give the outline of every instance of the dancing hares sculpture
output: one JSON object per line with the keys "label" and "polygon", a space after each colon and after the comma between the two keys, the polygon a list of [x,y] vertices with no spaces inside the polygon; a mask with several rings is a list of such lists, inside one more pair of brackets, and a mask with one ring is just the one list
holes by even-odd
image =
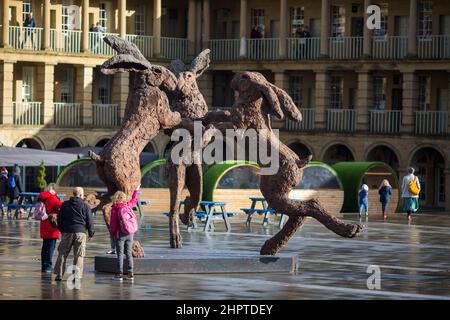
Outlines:
{"label": "dancing hares sculpture", "polygon": [[[170,209],[169,222],[170,244],[172,248],[182,248],[182,242],[178,217],[186,225],[192,225],[195,213],[199,205],[202,194],[202,168],[199,156],[200,150],[196,150],[192,144],[191,159],[197,159],[197,161],[190,164],[177,163],[173,163],[170,155],[167,164],[170,193]],[[181,60],[173,60],[169,69],[174,73],[177,78],[177,83],[176,90],[168,94],[171,107],[172,110],[179,112],[183,119],[189,119],[193,121],[201,121],[208,111],[208,107],[197,85],[197,78],[200,77],[209,66],[210,60],[209,55],[211,50],[207,49],[203,51],[193,60],[188,69]],[[180,214],[179,209],[182,191],[185,185],[189,192],[189,196],[186,197],[184,207],[184,213]],[[166,134],[170,135],[173,130],[165,130]]]}
{"label": "dancing hares sculpture", "polygon": [[[168,91],[174,90],[177,82],[176,78],[169,70],[164,67],[150,64],[141,53],[135,45],[116,36],[105,36],[103,40],[119,54],[104,62],[101,68],[102,73],[110,75],[119,72],[130,72],[131,82],[129,93],[121,126],[117,132],[107,143],[100,154],[91,153],[91,158],[96,161],[98,175],[104,181],[109,191],[102,199],[101,206],[106,224],[109,225],[111,198],[113,193],[119,190],[125,192],[130,198],[132,193],[141,182],[139,157],[142,151],[152,138],[156,136],[161,129],[169,129],[181,123],[180,113],[170,111],[168,99],[163,90]],[[133,253],[141,250],[133,244]]]}
{"label": "dancing hares sculpture", "polygon": [[[234,76],[230,86],[239,93],[228,118],[229,123],[217,124],[217,128],[254,129],[261,134],[263,141],[258,143],[269,143],[277,148],[279,152],[279,169],[274,175],[260,175],[260,190],[271,208],[288,216],[288,220],[282,229],[274,236],[265,242],[260,252],[263,255],[273,255],[283,248],[303,223],[308,216],[316,219],[326,227],[340,236],[351,238],[356,236],[362,229],[361,225],[348,224],[326,212],[316,199],[299,202],[292,202],[288,196],[291,190],[301,182],[303,168],[311,159],[312,155],[302,160],[289,148],[278,140],[270,128],[270,114],[281,119],[286,116],[295,121],[301,121],[301,113],[286,92],[267,81],[262,74],[254,72],[243,72]],[[221,120],[227,120],[225,115]]]}

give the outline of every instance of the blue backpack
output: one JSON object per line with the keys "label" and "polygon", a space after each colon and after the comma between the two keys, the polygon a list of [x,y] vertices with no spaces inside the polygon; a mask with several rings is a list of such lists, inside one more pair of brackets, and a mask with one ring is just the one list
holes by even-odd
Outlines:
{"label": "blue backpack", "polygon": [[12,175],[8,177],[8,185],[10,189],[14,190],[16,187],[16,182],[14,176],[15,175]]}

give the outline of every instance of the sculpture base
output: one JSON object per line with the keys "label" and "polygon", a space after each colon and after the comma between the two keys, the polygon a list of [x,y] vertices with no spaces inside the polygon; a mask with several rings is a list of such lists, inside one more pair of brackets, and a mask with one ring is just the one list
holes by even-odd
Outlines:
{"label": "sculpture base", "polygon": [[[134,274],[184,274],[207,273],[293,273],[297,271],[298,267],[297,261],[298,257],[296,254],[271,256],[262,256],[256,253],[237,251],[203,250],[186,248],[180,249],[145,248],[145,258],[134,258]],[[116,273],[116,265],[117,257],[112,255],[95,256],[95,271],[99,272]],[[124,265],[125,273],[127,269],[127,261],[125,258]]]}

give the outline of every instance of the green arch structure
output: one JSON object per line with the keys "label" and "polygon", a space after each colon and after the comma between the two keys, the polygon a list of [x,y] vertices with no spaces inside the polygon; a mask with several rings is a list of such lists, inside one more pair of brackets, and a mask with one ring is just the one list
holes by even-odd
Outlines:
{"label": "green arch structure", "polygon": [[82,162],[94,161],[89,157],[84,157],[79,159],[78,159],[71,162],[65,166],[59,174],[56,180],[56,184],[59,185],[60,183],[61,178],[67,173],[67,171],[76,165]]}
{"label": "green arch structure", "polygon": [[359,194],[358,194],[364,175],[371,169],[375,167],[381,167],[385,169],[393,175],[396,186],[399,190],[398,195],[398,203],[396,209],[397,213],[400,209],[401,191],[399,187],[399,182],[396,173],[390,166],[383,162],[340,162],[333,165],[332,167],[337,173],[344,187],[344,203],[342,212],[358,212]]}
{"label": "green arch structure", "polygon": [[145,176],[146,172],[147,173],[152,169],[158,166],[163,165],[166,163],[166,159],[159,159],[154,161],[153,161],[147,164],[141,168],[141,178]]}

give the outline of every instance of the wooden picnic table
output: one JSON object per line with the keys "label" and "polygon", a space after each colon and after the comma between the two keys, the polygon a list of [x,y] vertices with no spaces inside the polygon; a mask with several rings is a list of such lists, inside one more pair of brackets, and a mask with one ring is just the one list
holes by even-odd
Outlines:
{"label": "wooden picnic table", "polygon": [[[21,208],[25,209],[26,211],[28,208],[28,214],[27,219],[29,219],[32,217],[34,209],[35,209],[37,200],[40,193],[38,192],[22,192],[18,194],[20,198],[21,198],[19,203],[18,204],[6,205],[10,208],[16,208],[16,214],[15,214],[17,217],[17,210]],[[66,195],[64,194],[57,194],[57,196],[62,202]]]}

